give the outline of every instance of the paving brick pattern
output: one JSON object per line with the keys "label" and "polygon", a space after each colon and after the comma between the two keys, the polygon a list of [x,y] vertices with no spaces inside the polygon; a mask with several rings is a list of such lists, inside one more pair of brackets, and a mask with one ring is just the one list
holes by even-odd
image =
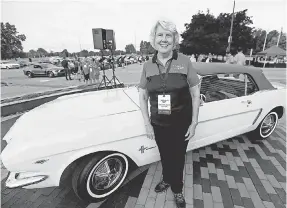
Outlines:
{"label": "paving brick pattern", "polygon": [[[184,180],[184,191],[187,204],[187,207],[202,208],[275,208],[281,208],[286,207],[286,130],[285,123],[281,123],[273,134],[267,140],[256,140],[249,138],[245,135],[224,141],[187,153]],[[135,204],[138,207],[147,207],[152,208],[165,207],[176,208],[170,188],[166,193],[156,194],[153,190],[156,183],[152,183],[150,187],[143,187]],[[157,182],[162,171],[156,168],[162,164],[158,162],[151,165],[146,177],[144,184],[149,184],[152,179]]]}
{"label": "paving brick pattern", "polygon": [[[268,139],[262,140],[255,140],[244,135],[213,144],[187,153],[184,174],[184,191],[188,208],[244,208],[281,208],[286,207],[286,129],[285,122],[279,124],[276,130]],[[8,173],[5,169],[1,169],[2,174],[1,179],[1,184],[2,188],[1,195],[1,204],[3,208],[32,208],[36,207],[43,208],[49,207],[70,208],[113,208],[102,204],[89,204],[79,201],[74,194],[68,180],[63,187],[33,190],[17,189],[7,189],[4,185],[4,179]],[[173,195],[170,189],[164,193],[156,193],[153,191],[155,186],[161,179],[162,167],[160,161],[147,166],[142,167],[130,174],[125,183],[127,183],[140,173],[148,169],[143,183],[138,185],[140,190],[138,196],[132,196],[126,197],[125,205],[116,207],[131,208],[135,207],[142,208],[174,208],[175,206]]]}

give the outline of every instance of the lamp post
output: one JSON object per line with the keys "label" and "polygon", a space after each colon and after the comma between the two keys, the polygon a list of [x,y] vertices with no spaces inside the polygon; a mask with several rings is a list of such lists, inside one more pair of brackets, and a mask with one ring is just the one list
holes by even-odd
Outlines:
{"label": "lamp post", "polygon": [[227,53],[230,52],[231,45],[232,39],[232,32],[233,28],[234,14],[235,4],[235,0],[234,0],[233,9],[232,18],[231,23],[230,34],[228,38],[228,47],[226,51]]}
{"label": "lamp post", "polygon": [[277,47],[279,45],[280,37],[281,37],[283,28],[281,26],[281,30],[277,41]]}

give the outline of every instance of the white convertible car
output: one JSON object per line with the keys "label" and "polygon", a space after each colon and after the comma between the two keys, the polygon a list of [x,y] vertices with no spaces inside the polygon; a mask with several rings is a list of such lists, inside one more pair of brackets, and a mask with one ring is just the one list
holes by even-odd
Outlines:
{"label": "white convertible car", "polygon": [[[71,183],[76,194],[83,200],[93,202],[102,200],[115,191],[123,182],[132,163],[141,166],[158,161],[160,157],[155,141],[147,138],[143,120],[139,105],[139,96],[137,87],[131,87],[69,95],[44,104],[26,113],[19,118],[4,138],[8,143],[1,156],[3,164],[10,172],[5,185],[11,188],[21,187],[29,189],[58,186],[63,178],[63,173],[67,171],[72,165],[76,166]],[[193,63],[201,80],[201,97],[202,103],[200,107],[199,120],[195,135],[189,142],[188,151],[239,135],[250,132],[250,139],[268,137],[275,129],[279,119],[283,116],[285,110],[286,88],[272,84],[266,79],[261,69],[234,65],[214,63]]]}

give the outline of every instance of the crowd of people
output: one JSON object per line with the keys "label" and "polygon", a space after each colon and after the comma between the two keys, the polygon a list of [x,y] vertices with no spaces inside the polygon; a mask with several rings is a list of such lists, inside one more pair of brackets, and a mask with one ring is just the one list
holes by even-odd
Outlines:
{"label": "crowd of people", "polygon": [[72,80],[71,75],[71,74],[75,74],[76,75],[76,79],[80,81],[83,81],[88,84],[93,84],[91,83],[99,84],[100,70],[100,65],[99,61],[94,58],[85,57],[84,59],[77,58],[74,60],[67,60],[65,56],[61,64],[65,70],[65,74],[66,80]]}
{"label": "crowd of people", "polygon": [[[225,63],[230,64],[246,65],[246,58],[244,54],[243,55],[243,50],[239,47],[235,56],[233,56],[231,52],[228,52],[226,56],[226,60]],[[209,63],[214,61],[213,57],[211,53],[207,54],[209,55],[201,54],[200,54],[196,57],[193,53],[190,57],[190,61],[193,62],[204,62]]]}

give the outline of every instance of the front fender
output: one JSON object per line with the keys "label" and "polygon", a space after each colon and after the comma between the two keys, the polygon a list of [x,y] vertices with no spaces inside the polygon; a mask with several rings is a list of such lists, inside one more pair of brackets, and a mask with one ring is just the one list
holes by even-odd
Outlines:
{"label": "front fender", "polygon": [[285,114],[286,108],[286,88],[282,89],[266,90],[267,91],[258,92],[256,96],[258,96],[258,99],[260,99],[260,102],[262,110],[255,123],[253,124],[257,127],[267,114],[274,109],[278,107],[283,107],[283,115]]}

